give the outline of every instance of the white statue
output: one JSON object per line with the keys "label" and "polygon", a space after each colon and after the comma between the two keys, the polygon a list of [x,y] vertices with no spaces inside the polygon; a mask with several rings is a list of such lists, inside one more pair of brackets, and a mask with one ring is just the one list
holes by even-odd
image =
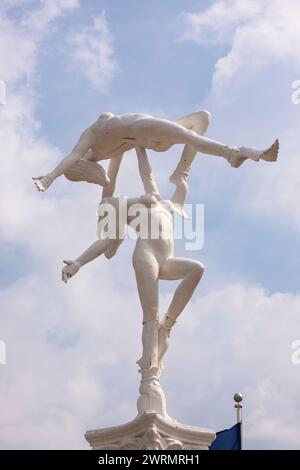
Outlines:
{"label": "white statue", "polygon": [[[174,256],[173,216],[175,211],[185,217],[184,204],[188,188],[187,181],[188,171],[197,152],[224,157],[235,169],[247,159],[273,161],[277,159],[279,145],[277,139],[268,149],[260,151],[255,149],[230,147],[202,136],[209,125],[210,114],[204,110],[184,117],[176,122],[154,118],[146,114],[131,114],[116,116],[110,113],[103,113],[96,122],[83,133],[73,150],[51,173],[34,179],[38,191],[45,191],[57,177],[63,174],[71,181],[85,181],[103,186],[102,200],[98,207],[98,239],[74,261],[66,259],[62,272],[62,281],[67,282],[86,264],[103,254],[109,259],[114,256],[125,237],[128,225],[137,232],[137,240],[133,256],[133,263],[139,295],[143,313],[142,356],[137,362],[141,373],[140,395],[137,403],[138,417],[122,427],[122,433],[118,427],[86,433],[87,438],[94,448],[106,448],[107,441],[112,449],[137,448],[150,432],[158,430],[161,435],[162,448],[202,449],[208,447],[216,435],[213,431],[181,425],[168,417],[164,393],[160,385],[160,377],[163,371],[163,358],[168,348],[171,331],[179,316],[183,312],[203,274],[204,266],[198,261]],[[177,187],[170,201],[161,197],[145,149],[165,151],[175,144],[185,144],[180,160],[169,180]],[[145,194],[137,198],[113,197],[117,175],[124,152],[134,148],[137,154],[140,174],[144,188]],[[166,313],[161,318],[159,312],[159,280],[182,280],[176,289]],[[107,173],[97,161],[111,159]],[[106,235],[104,228],[108,223],[114,230]],[[151,437],[151,448],[156,448],[155,439]],[[136,224],[136,216],[138,212],[143,215]],[[177,439],[167,439],[168,435]]]}
{"label": "white statue", "polygon": [[[133,262],[138,290],[143,312],[143,331],[142,335],[143,351],[142,356],[138,363],[142,377],[138,406],[139,414],[152,409],[166,417],[165,397],[160,387],[159,379],[163,369],[162,359],[168,347],[171,329],[189,301],[205,270],[199,261],[174,257],[173,214],[176,211],[185,216],[183,207],[187,191],[187,173],[198,149],[211,153],[225,156],[232,165],[238,167],[247,157],[256,160],[262,158],[270,162],[277,158],[278,146],[277,140],[266,152],[247,149],[234,149],[205,138],[200,134],[204,134],[209,124],[210,116],[208,112],[202,111],[185,117],[177,123],[152,118],[146,115],[102,116],[97,123],[84,133],[74,151],[50,175],[37,180],[37,187],[41,190],[47,188],[54,178],[64,172],[67,177],[74,180],[83,180],[100,184],[107,184],[103,191],[103,198],[98,210],[99,215],[103,216],[102,208],[108,205],[114,208],[110,222],[115,224],[115,236],[111,238],[103,238],[103,217],[99,218],[98,240],[74,261],[65,261],[66,266],[62,269],[62,278],[65,283],[84,265],[102,254],[109,258],[113,257],[124,238],[127,225],[135,227],[132,208],[143,207],[147,217],[143,219],[152,226],[158,227],[158,236],[148,233],[146,237],[139,234],[133,256]],[[171,200],[161,199],[146,152],[145,147],[157,150],[165,150],[173,144],[182,142],[186,143],[180,161],[170,179],[176,186],[176,190]],[[112,197],[116,179],[123,152],[134,147],[137,153],[140,173],[146,194],[138,198],[125,199]],[[163,318],[159,318],[159,280],[182,280],[175,292],[167,312]],[[111,158],[108,174],[94,161],[89,158],[97,160],[107,157]],[[120,210],[125,207],[125,216],[120,217]],[[82,161],[75,163],[82,155],[86,155]],[[93,138],[96,143],[92,147]],[[98,142],[103,135],[103,141]]]}
{"label": "white statue", "polygon": [[[136,146],[140,173],[144,185],[145,195],[137,198],[126,199],[113,197],[104,197],[97,212],[103,216],[106,206],[111,205],[115,210],[111,213],[112,223],[116,225],[113,238],[104,237],[102,228],[103,217],[99,217],[98,232],[99,239],[74,261],[69,260],[64,261],[66,265],[62,271],[62,279],[65,283],[84,265],[103,254],[109,259],[114,255],[122,242],[126,231],[126,224],[132,226],[134,215],[131,209],[135,206],[138,211],[142,207],[149,217],[144,218],[147,230],[146,236],[142,237],[140,230],[133,256],[133,262],[139,294],[143,312],[143,331],[142,335],[143,351],[142,356],[138,363],[142,377],[140,391],[141,395],[138,401],[138,409],[140,414],[145,411],[154,409],[162,415],[166,417],[166,408],[164,394],[160,387],[159,378],[163,370],[162,359],[168,347],[170,332],[178,317],[185,307],[192,295],[203,273],[203,265],[197,261],[174,257],[173,216],[174,210],[184,215],[183,207],[187,191],[187,172],[180,166],[183,159],[188,163],[187,170],[190,165],[196,153],[195,149],[185,145],[182,155],[181,161],[173,175],[173,180],[176,185],[176,189],[171,200],[162,200],[160,196],[146,152],[144,148]],[[173,280],[183,279],[176,290],[168,310],[163,319],[159,319],[158,291],[160,279]],[[199,112],[186,117],[184,124],[200,134],[204,134],[209,124],[210,115],[206,112]],[[157,235],[149,232],[153,227],[157,227]],[[120,211],[125,209],[125,216],[120,217]],[[113,188],[115,183],[114,177]]]}
{"label": "white statue", "polygon": [[[145,114],[136,114],[114,115],[110,113],[105,113],[100,115],[99,119],[87,129],[83,133],[71,153],[58,164],[56,168],[45,176],[34,178],[36,187],[40,191],[45,191],[55,179],[63,174],[72,181],[86,181],[109,187],[104,192],[104,196],[109,196],[113,194],[114,182],[124,152],[137,147],[154,150],[160,152],[165,151],[176,144],[186,144],[197,152],[224,157],[233,167],[237,168],[248,158],[257,161],[261,159],[267,161],[276,161],[278,152],[278,139],[267,150],[258,150],[242,147],[231,147],[199,135],[194,127],[198,120],[199,113],[195,113],[173,122],[165,119],[155,118]],[[179,175],[189,170],[194,154],[189,160],[184,154],[178,166],[171,178],[172,182]],[[103,167],[96,162],[111,158],[110,166],[107,175]]]}
{"label": "white statue", "polygon": [[[125,199],[113,197],[104,198],[99,207],[111,205],[114,209],[114,222],[116,226],[117,239],[101,238],[90,246],[87,250],[74,261],[64,261],[66,265],[62,271],[62,279],[65,283],[84,265],[104,253],[108,259],[114,255],[123,238],[121,234],[125,234],[125,227],[119,227],[120,213],[120,208],[126,207],[126,218],[123,217],[124,223],[132,226],[136,216],[129,214],[144,210],[148,217],[144,217],[145,224],[150,224],[146,228],[147,237],[138,236],[137,242],[133,255],[133,262],[138,290],[143,312],[143,331],[142,335],[143,353],[138,363],[142,375],[141,398],[138,406],[140,413],[149,409],[151,400],[155,400],[155,410],[166,416],[164,396],[159,384],[159,378],[163,370],[162,359],[168,347],[170,332],[178,317],[185,308],[202,276],[204,269],[202,264],[194,260],[174,257],[173,215],[175,208],[175,204],[183,206],[184,198],[180,202],[177,188],[171,201],[160,199],[153,175],[145,150],[137,147],[140,169],[147,180],[152,182],[152,192],[138,198]],[[178,280],[182,280],[175,292],[167,312],[160,322],[159,316],[159,280]],[[153,226],[158,228],[157,236],[153,236]],[[178,178],[177,187],[182,183]],[[101,227],[98,232],[101,237],[102,233]],[[135,211],[130,210],[135,206]]]}

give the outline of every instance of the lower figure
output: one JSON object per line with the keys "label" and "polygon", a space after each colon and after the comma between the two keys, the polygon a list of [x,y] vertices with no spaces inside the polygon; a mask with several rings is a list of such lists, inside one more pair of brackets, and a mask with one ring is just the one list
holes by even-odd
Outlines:
{"label": "lower figure", "polygon": [[[144,241],[138,240],[133,258],[133,263],[135,271],[138,290],[143,312],[143,331],[142,335],[143,351],[142,358],[137,362],[142,371],[153,368],[160,368],[160,375],[163,371],[163,357],[168,348],[170,333],[178,317],[183,311],[193,294],[204,272],[204,268],[202,264],[194,260],[172,257],[162,258],[160,248],[157,252]],[[159,280],[178,280],[182,279],[174,294],[166,314],[160,322],[159,316]]]}

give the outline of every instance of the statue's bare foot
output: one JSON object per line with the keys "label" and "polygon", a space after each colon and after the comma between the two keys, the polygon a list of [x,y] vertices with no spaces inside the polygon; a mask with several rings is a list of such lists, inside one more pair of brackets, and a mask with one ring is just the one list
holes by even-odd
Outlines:
{"label": "statue's bare foot", "polygon": [[279,143],[278,139],[276,139],[269,149],[268,149],[264,152],[263,153],[260,158],[265,161],[267,161],[272,162],[277,160],[278,156],[279,147]]}
{"label": "statue's bare foot", "polygon": [[249,149],[244,147],[238,148],[233,150],[229,158],[229,162],[233,168],[237,168],[241,166],[243,162],[249,158],[255,161],[259,161],[261,159],[267,161],[272,162],[277,160],[279,147],[279,142],[277,138],[272,145],[268,149],[264,151],[253,149]]}
{"label": "statue's bare foot", "polygon": [[45,176],[33,177],[34,183],[37,190],[43,192],[52,184],[53,180],[49,175]]}

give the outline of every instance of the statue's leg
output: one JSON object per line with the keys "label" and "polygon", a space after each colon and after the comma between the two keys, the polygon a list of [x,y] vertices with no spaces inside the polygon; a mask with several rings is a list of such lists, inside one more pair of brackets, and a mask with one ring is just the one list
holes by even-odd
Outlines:
{"label": "statue's leg", "polygon": [[[210,113],[207,111],[199,111],[179,119],[176,122],[187,129],[195,132],[200,135],[204,135],[209,125],[211,117]],[[197,150],[193,147],[185,145],[179,162],[175,170],[170,178],[171,183],[177,184],[181,180],[186,180],[187,173],[189,170],[196,154]]]}
{"label": "statue's leg", "polygon": [[153,148],[160,143],[166,146],[166,148],[175,144],[185,144],[189,146],[194,147],[197,152],[201,152],[207,154],[224,157],[232,166],[237,167],[241,165],[247,158],[257,161],[261,159],[268,161],[275,161],[277,158],[279,146],[277,139],[269,148],[262,150],[258,150],[250,148],[240,147],[232,147],[208,138],[198,135],[195,131],[187,129],[178,123],[162,119],[150,118],[145,118],[136,122],[133,128],[133,132],[137,141],[138,145],[151,148],[151,143],[153,142]]}
{"label": "statue's leg", "polygon": [[141,359],[137,362],[141,370],[144,370],[158,367],[158,343],[159,315],[158,306],[159,302],[158,297],[158,279],[159,267],[156,258],[149,252],[141,247],[135,250],[133,261],[140,301],[142,306],[143,314],[143,330],[142,335],[143,353]]}
{"label": "statue's leg", "polygon": [[97,184],[101,186],[106,186],[111,182],[106,172],[103,167],[94,161],[89,160],[93,157],[93,153],[90,149],[87,154],[84,157],[84,158],[75,163],[69,168],[65,171],[64,176],[71,181],[75,182],[84,181],[90,183]]}
{"label": "statue's leg", "polygon": [[182,258],[168,258],[163,264],[160,269],[159,278],[165,280],[175,280],[182,279],[182,281],[177,288],[174,295],[167,312],[160,325],[158,346],[159,350],[158,357],[160,363],[168,347],[170,332],[178,317],[182,312],[191,298],[195,289],[202,277],[204,270],[204,266],[200,263],[196,261]]}
{"label": "statue's leg", "polygon": [[[176,168],[169,178],[172,183],[176,185],[176,190],[172,199],[173,202],[180,207],[185,200],[188,189],[187,177],[192,163],[197,152],[195,148],[188,145],[185,145],[179,162],[176,167]],[[200,135],[204,135],[209,125],[211,116],[209,112],[204,110],[202,111],[196,112],[179,119],[176,122],[187,129],[192,130]]]}

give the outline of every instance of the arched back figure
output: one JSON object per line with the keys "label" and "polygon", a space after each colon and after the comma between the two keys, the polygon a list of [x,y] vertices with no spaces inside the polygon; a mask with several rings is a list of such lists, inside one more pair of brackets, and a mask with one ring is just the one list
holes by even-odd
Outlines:
{"label": "arched back figure", "polygon": [[[277,139],[268,149],[258,150],[251,148],[229,146],[211,139],[201,136],[190,127],[191,120],[188,116],[175,122],[166,119],[156,118],[146,114],[134,114],[114,115],[110,113],[105,113],[100,115],[99,119],[83,132],[78,142],[70,154],[63,159],[51,172],[44,176],[33,178],[38,191],[45,191],[56,178],[64,174],[67,178],[73,181],[86,181],[105,186],[110,184],[109,174],[116,174],[124,152],[137,147],[154,150],[160,152],[165,151],[176,144],[184,144],[195,149],[195,152],[200,152],[211,155],[222,156],[234,167],[238,167],[248,158],[257,161],[261,159],[268,161],[276,161],[278,152],[278,143]],[[110,158],[112,165],[108,175],[98,162]],[[183,158],[178,169],[185,172],[189,167],[189,163]]]}

